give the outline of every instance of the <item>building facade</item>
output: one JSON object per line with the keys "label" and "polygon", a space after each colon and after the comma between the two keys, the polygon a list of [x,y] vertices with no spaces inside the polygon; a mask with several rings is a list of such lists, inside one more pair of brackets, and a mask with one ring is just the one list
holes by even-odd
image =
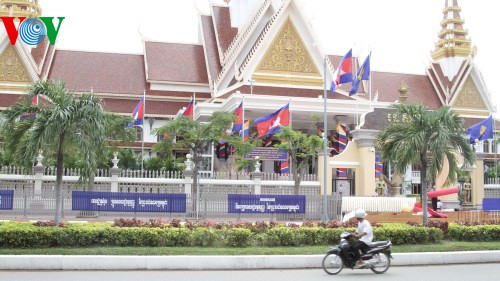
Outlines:
{"label": "building facade", "polygon": [[[291,127],[314,135],[323,123],[316,118],[324,113],[323,97],[326,85],[330,85],[332,78],[342,56],[327,54],[316,44],[316,36],[296,0],[232,0],[220,5],[211,4],[209,14],[199,14],[199,42],[195,44],[144,41],[144,52],[140,55],[62,50],[45,40],[33,48],[19,41],[15,45],[11,44],[5,30],[0,30],[0,110],[14,103],[25,94],[26,88],[35,81],[41,79],[64,80],[68,88],[76,93],[93,92],[103,99],[106,111],[129,116],[140,99],[145,94],[146,107],[144,127],[140,128],[144,143],[146,157],[154,156],[149,150],[159,139],[151,132],[177,117],[195,94],[196,100],[194,119],[207,122],[214,111],[233,111],[244,100],[245,119],[251,119],[250,131],[255,131],[254,119],[270,113],[289,103],[291,115]],[[377,131],[391,122],[389,107],[395,102],[421,103],[433,110],[448,104],[463,117],[467,126],[479,122],[494,112],[490,95],[479,71],[474,62],[475,49],[467,35],[457,0],[445,0],[440,30],[425,75],[382,72],[372,68],[370,81],[363,81],[357,95],[348,96],[352,83],[342,85],[334,95],[327,94],[327,120],[328,136],[333,137],[339,122],[347,128],[350,141],[344,152],[328,160],[327,193],[337,192],[348,184],[349,193],[359,196],[373,194],[376,186],[374,141]],[[471,204],[479,207],[484,196],[483,175],[484,164],[492,166],[498,150],[490,141],[475,145],[478,157],[476,165],[471,169],[473,190]],[[38,17],[43,13],[38,0],[0,0],[0,15]],[[217,160],[213,152],[207,150],[206,170],[231,169],[231,160]],[[336,168],[348,168],[355,184],[335,180]],[[323,179],[321,158],[310,169]],[[262,171],[272,172],[276,168],[272,161],[264,161]],[[410,183],[418,178],[409,166],[405,181]],[[353,58],[353,69],[358,69],[364,58]],[[142,144],[139,140],[134,146],[139,153]],[[456,201],[457,197],[449,196],[448,201]],[[390,167],[385,167],[386,173],[390,177]]]}

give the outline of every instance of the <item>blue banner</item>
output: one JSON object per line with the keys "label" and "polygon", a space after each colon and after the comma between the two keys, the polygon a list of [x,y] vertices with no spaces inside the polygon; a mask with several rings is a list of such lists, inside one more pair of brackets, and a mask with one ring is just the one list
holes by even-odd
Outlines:
{"label": "blue banner", "polygon": [[235,194],[228,194],[228,212],[231,213],[305,213],[306,198],[305,195],[257,195]]}
{"label": "blue banner", "polygon": [[483,198],[483,211],[500,211],[500,198]]}
{"label": "blue banner", "polygon": [[13,201],[14,191],[12,190],[0,190],[0,209],[12,210],[13,208]]}
{"label": "blue banner", "polygon": [[246,153],[244,156],[245,159],[255,159],[256,156],[258,156],[260,160],[264,160],[283,161],[288,161],[288,152],[271,147],[258,147],[254,149],[247,155]]}
{"label": "blue banner", "polygon": [[129,193],[107,192],[94,192],[72,191],[72,210],[110,211],[123,212],[186,212],[186,194],[164,194],[142,193]]}

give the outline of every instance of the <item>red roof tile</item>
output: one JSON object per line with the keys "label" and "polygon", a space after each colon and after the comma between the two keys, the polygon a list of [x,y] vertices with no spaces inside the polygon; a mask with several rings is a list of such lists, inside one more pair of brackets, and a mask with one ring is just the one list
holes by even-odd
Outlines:
{"label": "red roof tile", "polygon": [[[187,106],[188,102],[186,101],[173,102],[171,101],[161,101],[147,100],[146,98],[146,116],[151,115],[174,115],[183,107]],[[121,99],[103,98],[104,109],[107,111],[117,113],[132,114],[133,111],[139,100],[125,99]]]}
{"label": "red roof tile", "polygon": [[119,54],[109,53],[57,50],[54,57],[48,78],[54,80],[61,79],[65,81],[68,89],[78,92],[90,91],[92,87],[94,92],[103,93],[137,94],[142,95],[144,90],[148,88],[145,79],[145,71],[143,55]]}
{"label": "red roof tile", "polygon": [[208,79],[203,48],[201,45],[155,42],[145,42],[145,56],[148,69],[148,81],[163,81],[187,83],[199,83],[208,84]]}
{"label": "red roof tile", "polygon": [[202,14],[201,19],[202,34],[204,42],[204,49],[206,56],[208,66],[209,74],[210,79],[214,80],[221,71],[221,66],[218,52],[217,48],[217,44],[215,36],[215,32],[211,16],[203,16]]}
{"label": "red roof tile", "polygon": [[442,106],[441,102],[437,96],[428,77],[425,75],[407,74],[383,72],[379,72],[373,71],[371,75],[372,77],[372,97],[374,97],[377,91],[379,92],[378,101],[389,102],[394,102],[399,100],[399,90],[401,81],[405,81],[409,89],[408,98],[408,102],[418,103],[423,104],[432,109],[436,109]]}
{"label": "red roof tile", "polygon": [[219,46],[222,51],[226,51],[230,44],[237,34],[238,29],[231,26],[230,12],[228,7],[213,6],[212,9],[213,18]]}

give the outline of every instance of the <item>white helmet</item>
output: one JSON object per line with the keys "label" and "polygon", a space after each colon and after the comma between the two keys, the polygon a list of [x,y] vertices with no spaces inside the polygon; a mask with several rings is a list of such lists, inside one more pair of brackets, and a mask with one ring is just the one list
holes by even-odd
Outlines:
{"label": "white helmet", "polygon": [[357,209],[355,212],[355,217],[357,218],[364,219],[367,214],[366,213],[364,209]]}

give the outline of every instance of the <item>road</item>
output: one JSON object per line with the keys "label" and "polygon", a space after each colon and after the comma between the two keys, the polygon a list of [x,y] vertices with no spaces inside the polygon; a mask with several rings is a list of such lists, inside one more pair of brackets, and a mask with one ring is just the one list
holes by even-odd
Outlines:
{"label": "road", "polygon": [[253,270],[187,271],[183,270],[169,271],[162,270],[154,271],[68,271],[0,271],[0,281],[47,281],[52,280],[91,281],[159,280],[178,280],[189,281],[193,280],[214,281],[269,281],[284,280],[289,281],[332,280],[337,277],[343,280],[373,280],[396,281],[448,280],[459,281],[482,280],[495,280],[494,276],[500,276],[500,264],[491,263],[489,264],[480,264],[429,266],[414,266],[392,267],[385,274],[377,275],[368,270],[355,270],[345,269],[337,276],[329,276],[321,269],[274,270]]}

